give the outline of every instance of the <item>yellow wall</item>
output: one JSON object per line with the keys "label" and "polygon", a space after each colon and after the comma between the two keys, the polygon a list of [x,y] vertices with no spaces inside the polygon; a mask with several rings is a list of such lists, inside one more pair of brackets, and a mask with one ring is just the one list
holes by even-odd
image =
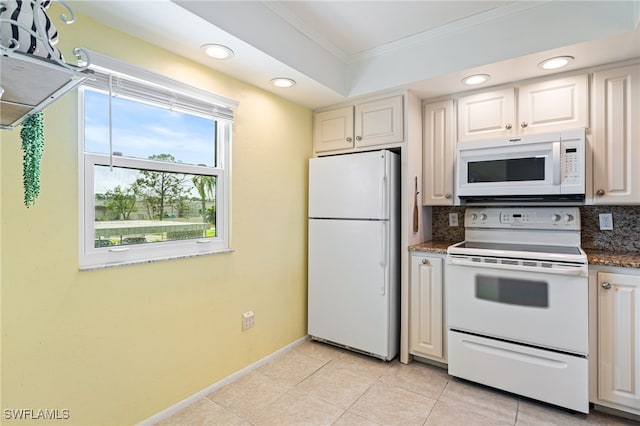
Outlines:
{"label": "yellow wall", "polygon": [[[79,16],[75,24],[59,28],[61,48],[67,57],[70,47],[82,46],[240,101],[233,132],[232,239],[233,253],[84,272],[78,271],[77,93],[69,94],[45,110],[46,146],[42,169],[41,194],[33,208],[25,208],[22,201],[20,130],[1,131],[1,210],[2,408],[69,409],[70,419],[54,424],[130,424],[138,422],[306,335],[306,216],[307,160],[311,154],[311,111],[256,88]],[[246,332],[241,331],[241,312],[254,310],[256,325]],[[8,424],[3,412],[0,422]]]}

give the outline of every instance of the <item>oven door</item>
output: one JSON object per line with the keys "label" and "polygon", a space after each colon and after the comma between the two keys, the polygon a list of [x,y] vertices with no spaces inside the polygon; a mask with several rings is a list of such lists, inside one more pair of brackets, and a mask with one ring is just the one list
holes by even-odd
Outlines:
{"label": "oven door", "polygon": [[551,142],[528,143],[519,145],[501,143],[494,146],[486,145],[467,147],[463,144],[459,144],[457,160],[458,182],[457,195],[462,197],[471,196],[539,195],[553,195],[561,193],[561,144],[559,140]]}
{"label": "oven door", "polygon": [[505,264],[484,262],[475,257],[473,262],[466,256],[448,255],[447,260],[446,281],[448,320],[450,330],[457,330],[580,355],[588,354],[588,281],[586,265],[574,265],[557,262],[544,263],[545,267],[527,267]]}

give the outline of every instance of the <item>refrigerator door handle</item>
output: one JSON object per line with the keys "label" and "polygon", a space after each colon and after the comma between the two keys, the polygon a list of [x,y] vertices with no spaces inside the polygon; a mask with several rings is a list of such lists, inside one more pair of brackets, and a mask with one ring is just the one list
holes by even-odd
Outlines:
{"label": "refrigerator door handle", "polygon": [[381,257],[380,266],[384,272],[384,280],[382,285],[380,289],[380,294],[385,296],[389,284],[388,281],[388,275],[386,272],[388,262],[389,252],[389,240],[388,231],[389,223],[386,221],[381,221],[382,231],[382,235],[381,242],[382,240],[381,253]]}
{"label": "refrigerator door handle", "polygon": [[382,177],[381,185],[381,189],[380,202],[381,212],[380,219],[386,219],[388,214],[386,210],[388,201],[388,179],[386,175]]}
{"label": "refrigerator door handle", "polygon": [[384,170],[381,182],[381,193],[379,199],[381,203],[381,214],[380,219],[387,219],[389,214],[389,209],[388,205],[389,201],[389,184],[388,173],[390,165],[390,161],[387,155],[386,156],[384,151],[382,154],[383,170]]}

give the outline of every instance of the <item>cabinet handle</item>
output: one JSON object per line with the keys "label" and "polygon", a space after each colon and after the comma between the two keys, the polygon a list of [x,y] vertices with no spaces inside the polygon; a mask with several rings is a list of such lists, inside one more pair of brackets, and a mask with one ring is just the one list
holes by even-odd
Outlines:
{"label": "cabinet handle", "polygon": [[446,199],[451,199],[452,197],[453,196],[449,193],[446,193],[445,196]]}
{"label": "cabinet handle", "polygon": [[603,191],[605,190],[600,189],[596,191],[596,195],[599,196],[603,196],[605,192]]}
{"label": "cabinet handle", "polygon": [[510,124],[506,124],[505,127],[506,130],[510,130],[512,128],[512,124],[508,123]]}
{"label": "cabinet handle", "polygon": [[609,290],[611,288],[611,284],[609,282],[606,282],[602,283],[602,288],[606,290]]}
{"label": "cabinet handle", "polygon": [[352,143],[352,138],[350,137],[348,137],[347,136],[346,141],[350,143],[351,141]]}
{"label": "cabinet handle", "polygon": [[359,141],[363,140],[362,139],[362,137],[360,136],[356,136],[356,140]]}
{"label": "cabinet handle", "polygon": [[528,126],[528,122],[524,121],[526,122],[522,122],[521,125],[522,128],[526,128]]}
{"label": "cabinet handle", "polygon": [[430,265],[430,261],[427,259],[422,259],[421,263],[424,265]]}

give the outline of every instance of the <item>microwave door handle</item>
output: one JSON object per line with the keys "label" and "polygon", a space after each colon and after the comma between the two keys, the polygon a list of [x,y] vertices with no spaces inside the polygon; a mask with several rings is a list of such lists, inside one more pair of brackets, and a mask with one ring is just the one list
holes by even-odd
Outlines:
{"label": "microwave door handle", "polygon": [[553,142],[552,147],[552,156],[553,158],[552,162],[553,172],[553,185],[561,185],[561,142]]}

